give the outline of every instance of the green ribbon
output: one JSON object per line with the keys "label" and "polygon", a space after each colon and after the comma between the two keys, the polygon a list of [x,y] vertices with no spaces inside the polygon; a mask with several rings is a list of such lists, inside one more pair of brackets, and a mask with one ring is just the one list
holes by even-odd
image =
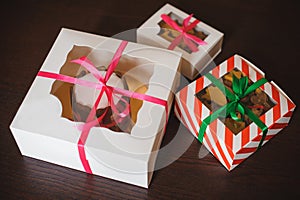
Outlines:
{"label": "green ribbon", "polygon": [[[205,75],[214,85],[220,89],[229,100],[229,103],[223,106],[214,112],[209,116],[203,120],[202,124],[199,130],[198,139],[202,144],[203,140],[204,134],[208,125],[219,117],[226,118],[227,116],[231,116],[231,118],[237,121],[242,121],[244,115],[248,115],[249,118],[262,130],[263,134],[259,144],[257,150],[260,149],[268,131],[268,127],[248,108],[239,101],[248,95],[267,82],[266,78],[262,78],[256,82],[249,86],[248,87],[249,81],[247,76],[238,79],[234,74],[233,77],[232,87],[234,94],[220,81],[211,74],[209,73]],[[242,118],[240,118],[236,115],[236,111],[240,111]]]}

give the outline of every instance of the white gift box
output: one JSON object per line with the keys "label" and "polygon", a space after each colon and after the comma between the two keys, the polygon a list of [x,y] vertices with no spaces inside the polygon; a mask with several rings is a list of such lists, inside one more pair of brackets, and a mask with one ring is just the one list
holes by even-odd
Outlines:
{"label": "white gift box", "polygon": [[[154,169],[156,157],[163,137],[166,118],[165,108],[163,106],[144,101],[138,113],[136,123],[133,127],[130,134],[121,132],[115,132],[106,128],[98,127],[93,127],[90,131],[85,146],[85,151],[86,157],[94,174],[132,184],[147,188],[151,180]],[[55,80],[42,77],[36,77],[32,84],[15,117],[10,127],[22,155],[42,160],[82,171],[85,171],[79,156],[78,149],[78,142],[81,132],[76,125],[81,123],[61,117],[62,107],[61,103],[54,95],[50,94],[51,86]],[[155,48],[129,42],[122,54],[130,57],[134,60],[144,59],[152,63],[152,67],[146,68],[146,71],[135,71],[130,75],[135,75],[138,80],[144,76],[148,83],[147,95],[153,96],[167,101],[170,108],[173,100],[173,93],[178,85],[178,71],[181,58],[181,53]],[[55,73],[59,73],[61,67],[64,63],[68,54],[74,45],[81,46],[87,46],[103,53],[110,52],[103,56],[95,58],[98,63],[107,66],[121,41],[114,39],[66,29],[62,29],[46,59],[41,68],[41,71],[46,71]]]}
{"label": "white gift box", "polygon": [[[207,36],[204,40],[207,44],[198,46],[199,51],[190,53],[184,50],[177,45],[174,50],[181,52],[183,55],[181,73],[191,80],[193,79],[206,68],[221,51],[222,44],[223,40],[223,34],[217,30],[203,22],[202,22],[200,18],[200,21],[195,28],[196,30],[204,32]],[[137,42],[142,44],[151,45],[157,47],[164,48],[168,48],[171,42],[165,39],[158,34],[162,28],[158,25],[162,20],[161,15],[164,14],[169,15],[174,20],[178,20],[180,23],[189,15],[174,7],[169,4],[167,4],[164,6],[153,15],[137,29]],[[192,22],[196,19],[192,17],[191,22]]]}

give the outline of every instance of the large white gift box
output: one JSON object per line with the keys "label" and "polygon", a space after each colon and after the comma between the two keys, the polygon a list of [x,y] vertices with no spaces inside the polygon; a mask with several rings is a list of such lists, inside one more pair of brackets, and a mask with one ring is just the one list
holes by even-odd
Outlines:
{"label": "large white gift box", "polygon": [[[198,45],[198,50],[192,51],[187,47],[182,44],[187,42],[191,43],[195,43],[191,39],[187,39],[182,43],[174,48],[175,51],[180,51],[183,55],[181,73],[191,80],[196,79],[194,78],[205,69],[221,51],[222,44],[223,40],[223,33],[208,25],[200,20],[194,28],[189,31],[189,35],[195,36],[202,39],[206,44]],[[176,8],[169,4],[166,4],[154,14],[145,22],[137,29],[137,42],[143,44],[150,45],[162,48],[168,48],[170,44],[176,40],[175,38],[180,35],[179,31],[174,32],[173,28],[167,25],[163,20],[161,16],[163,15],[167,15],[180,27],[182,27],[185,19],[190,15]],[[197,19],[193,17],[190,19],[190,23],[193,23]]]}
{"label": "large white gift box", "polygon": [[[129,133],[113,131],[107,128],[96,126],[91,128],[84,142],[84,155],[92,173],[98,175],[147,188],[151,180],[157,155],[165,130],[165,126],[169,113],[169,109],[166,117],[166,110],[164,106],[147,101],[143,101],[137,113],[136,121]],[[79,127],[85,123],[71,120],[62,116],[63,109],[61,101],[52,94],[54,79],[37,76],[22,103],[10,127],[22,155],[38,159],[63,166],[82,171],[87,171],[79,154],[79,139],[83,134]],[[129,42],[123,52],[120,62],[126,72],[125,74],[134,78],[148,87],[145,94],[165,101],[170,109],[173,99],[173,93],[178,85],[178,73],[181,57],[181,53]],[[79,48],[84,51],[89,52],[89,56],[96,66],[108,66],[116,50],[120,44],[120,40],[90,34],[67,29],[62,29],[40,70],[58,74],[62,72],[61,66],[63,66],[71,52]],[[138,65],[142,67],[133,67],[126,70],[126,66]]]}

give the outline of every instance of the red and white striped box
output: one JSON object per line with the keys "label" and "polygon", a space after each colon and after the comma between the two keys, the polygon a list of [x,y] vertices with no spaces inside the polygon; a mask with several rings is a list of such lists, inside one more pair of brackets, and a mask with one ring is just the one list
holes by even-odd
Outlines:
{"label": "red and white striped box", "polygon": [[[257,150],[259,143],[262,138],[262,130],[254,123],[252,123],[236,135],[231,132],[219,119],[215,119],[206,129],[203,139],[203,144],[225,167],[229,171],[233,169]],[[176,94],[175,113],[178,118],[192,133],[198,139],[198,133],[203,120],[212,113],[195,95],[197,93],[211,84],[210,80],[204,76],[202,76],[184,88]],[[288,125],[290,119],[296,106],[286,94],[273,82],[268,82],[259,87],[277,104],[258,118],[269,128],[265,139],[263,145],[281,130]],[[228,72],[236,68],[243,72],[251,81],[255,82],[264,77],[264,73],[248,61],[237,54],[233,56],[209,72],[218,79]]]}

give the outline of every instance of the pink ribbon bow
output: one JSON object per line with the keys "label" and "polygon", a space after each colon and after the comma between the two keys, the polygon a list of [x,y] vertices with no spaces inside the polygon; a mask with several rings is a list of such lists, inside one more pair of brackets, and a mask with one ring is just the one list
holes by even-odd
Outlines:
{"label": "pink ribbon bow", "polygon": [[161,17],[163,20],[164,21],[175,30],[176,30],[181,33],[180,35],[175,38],[169,46],[168,48],[169,50],[173,50],[175,47],[179,45],[182,40],[189,48],[190,48],[192,52],[196,52],[198,51],[198,47],[194,44],[196,43],[200,45],[206,45],[207,43],[199,38],[193,35],[188,33],[188,31],[189,31],[196,27],[196,26],[200,21],[196,19],[196,20],[190,23],[191,17],[192,19],[193,14],[189,15],[188,17],[183,20],[182,27],[179,26],[172,18],[165,14],[162,14]]}
{"label": "pink ribbon bow", "polygon": [[[83,80],[65,75],[48,72],[40,71],[37,76],[58,80],[65,82],[84,86],[100,90],[100,92],[86,120],[86,123],[78,127],[82,131],[79,140],[77,144],[80,158],[83,166],[86,172],[92,174],[92,171],[89,164],[88,160],[86,159],[85,148],[84,146],[88,137],[91,128],[99,124],[104,117],[107,113],[108,109],[105,110],[105,112],[95,119],[96,113],[97,108],[104,93],[106,93],[107,98],[112,110],[118,117],[119,122],[130,114],[128,101],[117,95],[121,95],[128,97],[146,101],[160,105],[165,107],[166,117],[166,123],[164,128],[166,128],[168,117],[168,110],[167,101],[151,96],[145,94],[141,94],[126,90],[109,86],[107,82],[114,71],[121,57],[124,50],[128,43],[127,41],[122,41],[113,58],[111,62],[108,67],[107,71],[104,78],[101,74],[93,64],[92,62],[85,57],[71,61],[71,62],[79,64],[91,73],[98,81],[97,83]],[[117,105],[114,103],[113,96],[117,97],[117,98],[125,103],[125,108],[122,110],[118,109]]]}

